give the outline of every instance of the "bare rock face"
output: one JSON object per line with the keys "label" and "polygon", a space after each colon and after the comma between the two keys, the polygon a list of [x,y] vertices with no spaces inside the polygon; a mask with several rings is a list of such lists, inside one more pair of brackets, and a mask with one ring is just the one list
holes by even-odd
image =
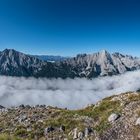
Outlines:
{"label": "bare rock face", "polygon": [[31,76],[35,75],[44,64],[44,62],[40,60],[35,57],[33,57],[29,55],[27,55],[12,49],[5,49],[4,51],[0,52],[0,75],[17,76]]}
{"label": "bare rock face", "polygon": [[123,55],[119,53],[110,54],[110,53],[105,50],[103,50],[97,53],[89,54],[80,54],[73,58],[68,59],[61,63],[66,64],[74,71],[74,73],[80,77],[84,77],[93,78],[99,76],[103,76],[112,75],[121,74],[127,71],[131,71],[135,70],[140,69],[140,59],[138,58],[127,55]]}

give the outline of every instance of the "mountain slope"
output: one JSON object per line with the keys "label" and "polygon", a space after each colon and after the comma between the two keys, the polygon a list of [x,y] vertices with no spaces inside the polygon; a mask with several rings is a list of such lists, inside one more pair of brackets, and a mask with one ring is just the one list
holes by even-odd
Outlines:
{"label": "mountain slope", "polygon": [[35,139],[40,140],[47,140],[51,139],[58,140],[56,139],[63,140],[121,140],[140,140],[140,92],[130,92],[105,98],[96,104],[95,105],[91,105],[83,109],[77,110],[73,110],[61,109],[56,107],[52,107],[43,105],[39,105],[32,107],[28,105],[22,105],[18,107],[6,108],[0,111],[0,139],[6,140],[15,136],[22,139],[33,140]]}
{"label": "mountain slope", "polygon": [[63,63],[67,64],[73,70],[76,75],[79,75],[79,77],[86,77],[91,78],[95,77],[100,76],[112,75],[121,74],[127,71],[130,71],[140,69],[140,59],[131,56],[125,55],[124,55],[117,53],[111,54],[104,50],[102,51],[97,53],[91,54],[84,54],[78,55],[75,57],[67,60],[62,63],[65,64]]}
{"label": "mountain slope", "polygon": [[56,65],[56,63],[47,62],[39,59],[33,56],[24,54],[15,50],[11,49],[5,49],[4,51],[0,52],[0,75],[15,76],[24,76],[28,77],[32,76],[37,77],[42,77],[55,78],[59,77],[64,78],[69,77],[73,78],[76,76],[72,74],[71,70],[67,66],[62,64],[60,65]]}
{"label": "mountain slope", "polygon": [[5,49],[4,51],[0,52],[0,74],[2,75],[19,76],[32,76],[39,71],[39,70],[43,65],[43,61],[40,60],[34,57],[29,56],[22,53],[16,51],[12,49]]}

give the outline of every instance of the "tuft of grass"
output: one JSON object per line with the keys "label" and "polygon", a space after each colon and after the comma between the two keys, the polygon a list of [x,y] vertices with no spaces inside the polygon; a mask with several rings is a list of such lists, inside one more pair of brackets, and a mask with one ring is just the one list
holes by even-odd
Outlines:
{"label": "tuft of grass", "polygon": [[27,136],[28,135],[26,129],[22,129],[24,128],[17,130],[15,133],[16,136],[21,136],[19,137]]}
{"label": "tuft of grass", "polygon": [[0,134],[0,140],[23,140],[19,138],[18,138],[14,136],[12,136],[5,134]]}
{"label": "tuft of grass", "polygon": [[140,99],[140,94],[132,94],[134,93],[128,95],[129,102],[130,101],[139,101]]}

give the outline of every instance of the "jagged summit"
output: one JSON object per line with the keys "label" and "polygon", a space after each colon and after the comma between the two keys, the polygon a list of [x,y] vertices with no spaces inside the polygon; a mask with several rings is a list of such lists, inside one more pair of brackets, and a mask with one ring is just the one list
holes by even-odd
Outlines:
{"label": "jagged summit", "polygon": [[105,55],[105,54],[109,54],[109,52],[108,51],[104,49],[105,50],[102,50],[98,53]]}
{"label": "jagged summit", "polygon": [[1,52],[1,53],[10,54],[20,53],[23,54],[23,53],[18,51],[14,49],[9,49],[7,48],[2,51]]}
{"label": "jagged summit", "polygon": [[134,57],[126,55],[123,55],[119,53],[116,53],[112,54],[106,51],[107,50],[103,50],[101,51],[96,53],[90,54],[84,54],[79,56],[79,55],[66,61],[67,65],[70,65],[75,71],[76,74],[77,72],[79,76],[86,77],[90,77],[88,78],[99,76],[114,75],[123,73],[127,71],[135,70],[140,68],[140,60]]}
{"label": "jagged summit", "polygon": [[28,55],[24,54],[13,49],[6,49],[1,52],[0,53],[0,74],[2,75],[19,76],[30,76],[35,72],[36,72],[38,68],[40,68],[43,62],[40,60],[34,57],[32,57]]}
{"label": "jagged summit", "polygon": [[3,52],[10,52],[8,51],[18,52],[14,49],[9,49],[7,48],[2,51]]}

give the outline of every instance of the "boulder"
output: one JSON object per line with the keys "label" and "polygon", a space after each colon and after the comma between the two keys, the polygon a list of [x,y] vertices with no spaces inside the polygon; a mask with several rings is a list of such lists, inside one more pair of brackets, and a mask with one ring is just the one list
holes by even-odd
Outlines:
{"label": "boulder", "polygon": [[108,118],[109,123],[110,122],[113,122],[117,120],[120,116],[119,114],[112,113]]}

